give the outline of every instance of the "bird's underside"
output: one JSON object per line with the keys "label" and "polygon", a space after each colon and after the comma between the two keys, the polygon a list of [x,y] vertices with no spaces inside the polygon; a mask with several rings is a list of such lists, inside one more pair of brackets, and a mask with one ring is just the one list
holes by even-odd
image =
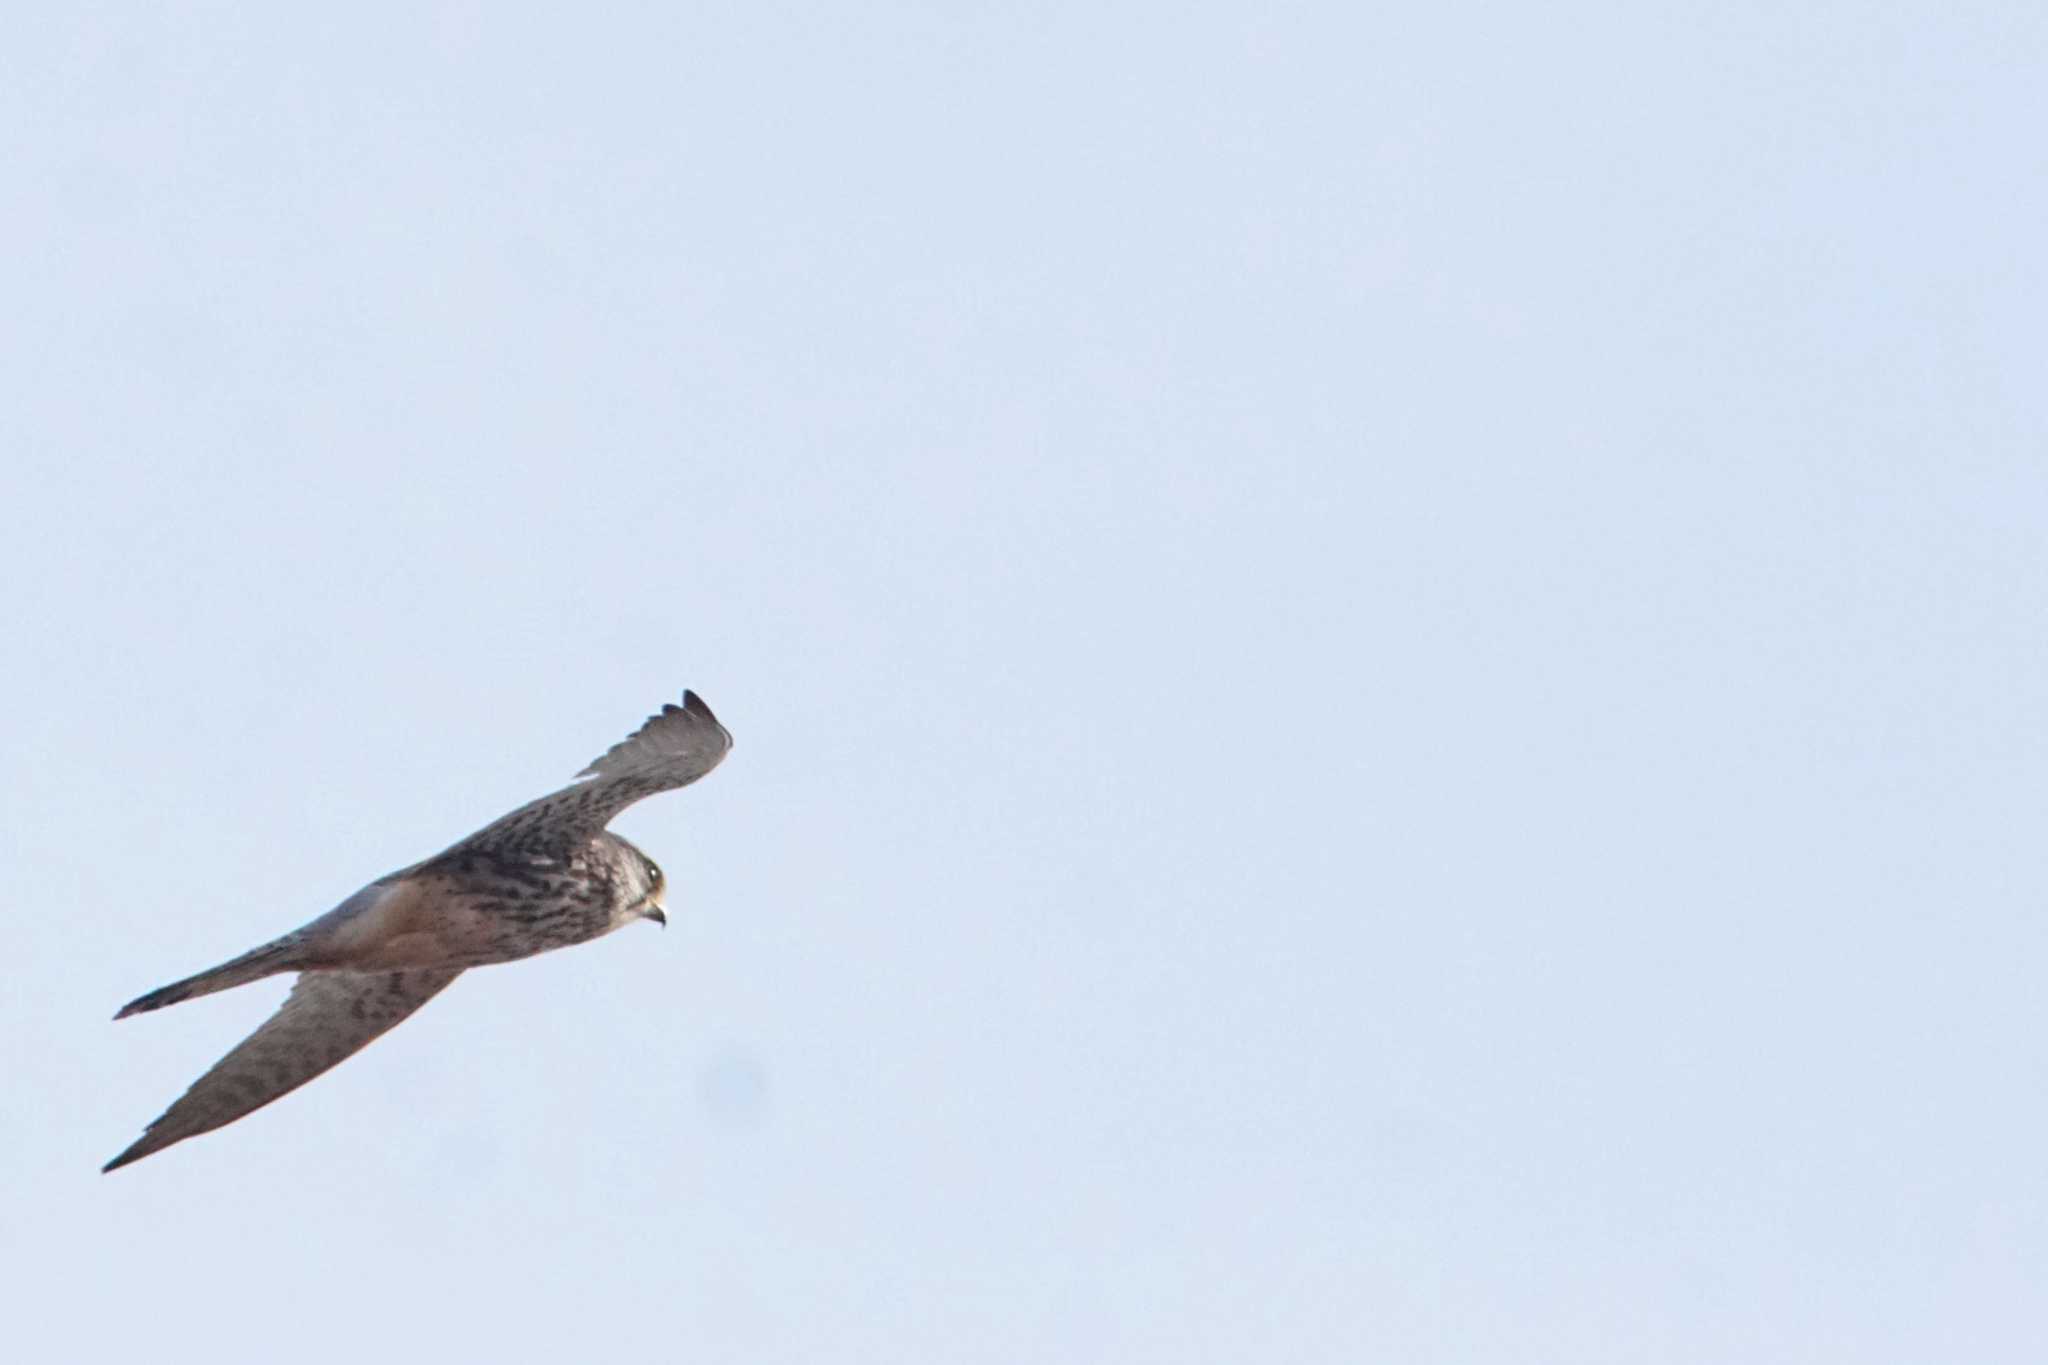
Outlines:
{"label": "bird's underside", "polygon": [[410,1015],[468,967],[506,961],[589,940],[641,917],[662,920],[663,875],[643,853],[603,828],[621,809],[647,795],[684,786],[718,766],[732,739],[697,695],[686,691],[682,706],[670,704],[587,768],[571,786],[517,809],[435,857],[371,884],[325,916],[227,963],[142,996],[119,1011],[118,1019],[285,972],[301,973],[283,1007],[203,1076],[132,1145],[102,1168],[110,1171],[244,1116],[328,1070]]}

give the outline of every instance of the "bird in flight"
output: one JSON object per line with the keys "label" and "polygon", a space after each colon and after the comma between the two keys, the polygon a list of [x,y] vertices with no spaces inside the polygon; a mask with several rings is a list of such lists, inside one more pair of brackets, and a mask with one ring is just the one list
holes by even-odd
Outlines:
{"label": "bird in flight", "polygon": [[569,786],[522,806],[432,858],[378,879],[310,923],[210,970],[150,992],[119,1010],[116,1020],[289,971],[300,973],[286,1001],[270,1019],[217,1063],[103,1171],[112,1171],[186,1139],[229,1124],[330,1069],[409,1016],[469,967],[510,961],[593,939],[643,918],[665,925],[665,880],[661,869],[635,846],[604,828],[621,810],[646,796],[691,784],[718,766],[733,739],[697,694],[685,691],[682,705],[669,704],[586,768]]}

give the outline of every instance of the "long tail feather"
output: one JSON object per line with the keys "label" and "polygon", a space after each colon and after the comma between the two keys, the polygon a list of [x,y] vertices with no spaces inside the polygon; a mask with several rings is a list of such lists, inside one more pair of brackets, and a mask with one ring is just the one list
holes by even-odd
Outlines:
{"label": "long tail feather", "polygon": [[226,963],[147,993],[124,1006],[115,1016],[117,1020],[258,980],[278,973],[297,969],[294,953],[299,937],[292,935],[264,945]]}

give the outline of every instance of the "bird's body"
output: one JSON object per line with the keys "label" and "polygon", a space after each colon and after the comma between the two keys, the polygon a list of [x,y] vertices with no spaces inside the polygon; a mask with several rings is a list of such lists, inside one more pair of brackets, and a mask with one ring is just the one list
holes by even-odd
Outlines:
{"label": "bird's body", "polygon": [[284,972],[300,972],[299,982],[276,1015],[208,1072],[134,1144],[103,1169],[110,1170],[241,1117],[322,1073],[406,1017],[467,968],[509,961],[591,940],[642,918],[664,923],[664,874],[641,850],[603,828],[620,809],[644,796],[693,782],[721,762],[732,740],[701,700],[687,691],[683,706],[670,705],[584,771],[581,781],[520,808],[438,855],[373,882],[325,915],[236,959],[138,998],[115,1016],[121,1018]]}

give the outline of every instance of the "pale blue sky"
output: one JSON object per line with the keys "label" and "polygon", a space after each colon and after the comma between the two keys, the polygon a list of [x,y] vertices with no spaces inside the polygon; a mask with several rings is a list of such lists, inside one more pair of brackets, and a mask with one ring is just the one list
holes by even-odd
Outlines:
{"label": "pale blue sky", "polygon": [[[2047,22],[2037,4],[1457,5],[664,7],[566,15],[506,7],[52,8],[12,26],[0,93],[8,171],[1,628],[9,881],[0,1265],[24,1359],[582,1358],[717,1361],[2039,1361],[2048,1260],[2048,856],[2048,424],[2042,396]],[[673,925],[466,977],[385,1041],[273,1108],[109,1178],[96,1169],[279,999],[275,982],[112,1025],[127,998],[273,936],[567,777],[685,685],[702,691],[739,740],[715,777],[619,822],[675,879]]]}

